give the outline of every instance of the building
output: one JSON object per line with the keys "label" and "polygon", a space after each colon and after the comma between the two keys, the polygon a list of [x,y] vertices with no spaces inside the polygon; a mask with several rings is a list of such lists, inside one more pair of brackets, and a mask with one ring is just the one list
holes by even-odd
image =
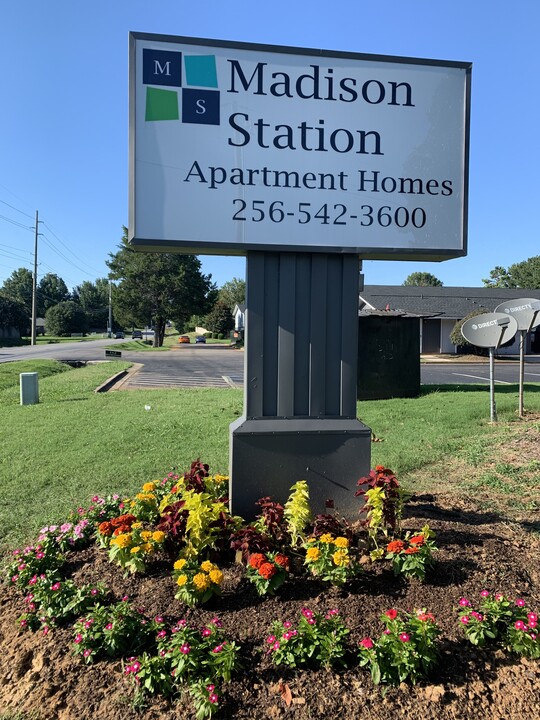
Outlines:
{"label": "building", "polygon": [[[525,289],[458,287],[433,287],[366,285],[360,293],[359,302],[359,313],[368,313],[372,311],[392,311],[420,317],[420,345],[421,353],[428,354],[447,353],[452,354],[458,352],[458,348],[450,340],[450,334],[456,322],[475,310],[484,310],[492,313],[499,304],[519,298],[531,298],[540,299],[540,289]],[[527,335],[525,353],[540,353],[540,326]],[[510,346],[500,348],[497,354],[519,354],[519,332]]]}

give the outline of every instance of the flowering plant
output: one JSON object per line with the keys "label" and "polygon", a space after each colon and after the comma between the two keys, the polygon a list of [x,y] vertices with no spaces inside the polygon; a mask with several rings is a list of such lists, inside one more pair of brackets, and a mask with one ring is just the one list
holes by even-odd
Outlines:
{"label": "flowering plant", "polygon": [[290,563],[288,558],[285,554],[269,552],[270,553],[254,553],[250,556],[246,569],[246,578],[256,586],[258,594],[262,596],[268,594],[273,595],[276,591],[286,580],[288,576]]}
{"label": "flowering plant", "polygon": [[32,578],[36,578],[40,575],[47,573],[51,575],[57,572],[65,564],[65,557],[60,551],[58,544],[52,538],[48,538],[35,546],[29,546],[23,549],[14,550],[12,554],[13,559],[7,566],[7,574],[12,584],[25,591]]}
{"label": "flowering plant", "polygon": [[78,507],[77,510],[71,513],[69,519],[75,523],[82,518],[89,520],[92,525],[96,525],[103,521],[108,520],[118,515],[120,511],[124,508],[124,500],[117,494],[101,497],[95,494],[91,499],[91,503],[88,508]]}
{"label": "flowering plant", "polygon": [[137,611],[129,603],[125,600],[107,607],[97,604],[90,610],[88,614],[77,621],[74,625],[75,636],[73,642],[73,650],[75,654],[81,655],[86,663],[90,664],[97,658],[102,656],[119,657],[136,652],[140,652],[150,645],[154,638],[156,627],[156,623],[147,619],[142,612]]}
{"label": "flowering plant", "polygon": [[506,648],[518,654],[533,658],[540,658],[540,634],[538,630],[538,615],[527,608],[524,600],[520,597],[514,601],[500,593],[492,594],[487,590],[482,590],[481,599],[475,609],[469,599],[462,597],[459,602],[459,619],[468,640],[474,645],[482,646],[491,641],[498,641]]}
{"label": "flowering plant", "polygon": [[350,631],[344,624],[337,610],[331,610],[325,615],[315,613],[305,606],[301,612],[301,618],[296,628],[290,621],[275,621],[266,640],[273,665],[285,665],[293,667],[310,666],[318,668],[323,667],[327,668],[333,665],[344,664],[344,658],[346,650],[345,643],[346,638]]}
{"label": "flowering plant", "polygon": [[132,513],[128,513],[100,522],[97,528],[97,538],[100,545],[105,548],[108,548],[111,542],[112,538],[116,537],[121,534],[129,533],[133,524],[138,520]]}
{"label": "flowering plant", "polygon": [[152,482],[148,482],[143,485],[142,492],[137,493],[129,503],[129,511],[140,521],[155,522],[159,516],[158,497],[156,494],[156,483]]}
{"label": "flowering plant", "polygon": [[364,638],[359,645],[359,658],[360,666],[369,667],[374,684],[385,683],[397,685],[404,681],[409,680],[414,684],[418,679],[426,676],[436,664],[438,656],[437,639],[440,633],[433,616],[424,609],[409,613],[399,613],[394,609],[389,609],[381,616],[386,628],[379,638],[374,640],[369,637]]}
{"label": "flowering plant", "polygon": [[342,536],[335,537],[329,533],[325,533],[320,536],[309,538],[305,545],[306,554],[304,563],[313,575],[336,586],[341,586],[348,580],[358,574],[360,566],[350,552],[348,539]]}
{"label": "flowering plant", "polygon": [[427,571],[433,564],[433,551],[437,549],[433,540],[435,534],[427,524],[422,529],[420,533],[415,534],[407,533],[403,540],[394,540],[388,543],[386,558],[392,560],[392,564],[395,575],[403,574],[408,578],[415,577],[423,581]]}
{"label": "flowering plant", "polygon": [[215,595],[220,596],[221,592],[220,587],[223,581],[223,574],[217,565],[207,560],[199,564],[197,561],[180,558],[173,565],[173,576],[178,587],[175,597],[189,607],[203,604]]}
{"label": "flowering plant", "polygon": [[82,549],[90,543],[93,533],[93,527],[88,519],[82,518],[77,523],[67,522],[60,525],[54,525],[43,527],[40,531],[38,538],[38,543],[43,543],[52,540],[57,544],[61,551]]}
{"label": "flowering plant", "polygon": [[145,559],[150,555],[160,549],[165,539],[165,532],[157,530],[152,531],[144,529],[142,523],[131,523],[131,529],[127,532],[121,532],[110,540],[109,545],[109,555],[110,561],[118,563],[120,567],[132,573],[138,572],[142,573],[145,572],[146,566]]}

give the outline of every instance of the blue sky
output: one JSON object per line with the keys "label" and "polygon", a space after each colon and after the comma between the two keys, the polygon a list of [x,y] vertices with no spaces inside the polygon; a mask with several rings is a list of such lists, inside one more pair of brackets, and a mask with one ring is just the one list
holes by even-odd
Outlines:
{"label": "blue sky", "polygon": [[[540,3],[536,0],[406,0],[334,0],[330,3],[317,0],[277,0],[265,4],[236,0],[202,0],[196,4],[178,0],[95,0],[85,3],[74,0],[21,0],[3,5],[0,39],[2,110],[0,114],[0,285],[18,266],[32,267],[34,211],[39,210],[40,230],[38,279],[48,272],[57,272],[69,287],[107,275],[106,258],[115,251],[128,216],[128,31],[135,31],[335,50],[473,62],[469,206],[469,256],[440,263],[373,261],[363,263],[366,284],[400,284],[413,270],[432,272],[447,285],[479,285],[495,265],[507,266],[540,253],[539,213],[540,177],[539,127],[540,123],[538,31],[540,24]],[[242,258],[201,256],[204,272],[211,273],[218,285],[245,272]]]}

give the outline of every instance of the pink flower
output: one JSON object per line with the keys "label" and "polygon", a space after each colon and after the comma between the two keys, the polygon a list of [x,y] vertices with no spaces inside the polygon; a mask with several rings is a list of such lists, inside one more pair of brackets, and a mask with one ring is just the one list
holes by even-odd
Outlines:
{"label": "pink flower", "polygon": [[407,633],[403,632],[404,633],[400,633],[399,637],[400,641],[405,642],[409,642],[410,638],[410,637]]}
{"label": "pink flower", "polygon": [[302,615],[307,619],[309,619],[313,617],[314,613],[309,608],[305,607],[301,610]]}
{"label": "pink flower", "polygon": [[98,589],[96,588],[94,588],[92,589],[90,594],[93,596],[96,596],[94,595],[98,594]]}
{"label": "pink flower", "polygon": [[221,644],[217,646],[211,651],[215,654],[216,654],[222,651],[223,649],[223,645]]}
{"label": "pink flower", "polygon": [[156,623],[163,623],[164,621],[163,617],[159,615],[158,615],[154,617]]}
{"label": "pink flower", "polygon": [[90,619],[86,621],[84,625],[85,629],[90,629],[90,628],[94,621],[92,620],[94,619]]}
{"label": "pink flower", "polygon": [[396,618],[398,614],[397,610],[392,608],[392,609],[387,610],[384,614],[391,620],[397,619]]}
{"label": "pink flower", "polygon": [[495,596],[495,600],[498,601],[502,601],[504,599],[504,595],[501,593],[497,593]]}
{"label": "pink flower", "polygon": [[201,633],[202,637],[207,637],[211,635],[212,633],[212,631],[208,628],[206,627],[202,629]]}
{"label": "pink flower", "polygon": [[90,649],[85,649],[83,652],[83,656],[86,657],[88,657],[91,653]]}
{"label": "pink flower", "polygon": [[530,636],[532,640],[536,640],[537,639],[537,635],[531,631]]}
{"label": "pink flower", "polygon": [[43,629],[43,635],[47,635],[50,629],[48,626],[45,626]]}
{"label": "pink flower", "polygon": [[167,636],[167,632],[164,630],[162,630],[157,633],[157,638],[160,639]]}
{"label": "pink flower", "polygon": [[390,633],[392,632],[388,629],[385,629],[383,632],[383,634],[388,635],[392,634]]}
{"label": "pink flower", "polygon": [[95,503],[99,501],[99,497],[98,495],[94,495],[91,499],[91,501]]}
{"label": "pink flower", "polygon": [[279,641],[275,641],[272,647],[273,650],[278,650],[280,648],[280,644]]}
{"label": "pink flower", "polygon": [[470,615],[480,622],[483,620],[483,616],[482,614],[475,611],[471,611]]}
{"label": "pink flower", "polygon": [[525,606],[525,602],[523,599],[519,598],[515,601],[516,606],[520,607],[524,607]]}
{"label": "pink flower", "polygon": [[106,628],[104,629],[109,631],[113,629],[113,625],[112,623],[108,623],[105,627]]}
{"label": "pink flower", "polygon": [[276,641],[276,637],[274,635],[270,635],[266,638],[266,642],[270,644],[272,644]]}
{"label": "pink flower", "polygon": [[20,622],[20,626],[23,628],[25,628],[27,625],[27,621],[24,619],[23,618]]}
{"label": "pink flower", "polygon": [[36,558],[39,559],[43,559],[45,556],[44,552],[40,551],[36,553]]}
{"label": "pink flower", "polygon": [[222,626],[222,623],[220,619],[217,617],[216,617],[211,620],[211,622],[212,624],[219,628],[223,627]]}
{"label": "pink flower", "polygon": [[128,601],[129,597],[127,594],[125,595],[120,599],[124,602]]}
{"label": "pink flower", "polygon": [[373,648],[373,641],[368,637],[367,637],[360,641],[360,645],[367,649],[369,649]]}
{"label": "pink flower", "polygon": [[185,655],[189,654],[189,653],[191,649],[189,644],[185,643],[180,647],[180,652]]}
{"label": "pink flower", "polygon": [[78,633],[75,638],[74,641],[77,645],[78,644],[82,641],[82,635],[79,633]]}
{"label": "pink flower", "polygon": [[526,628],[525,624],[521,620],[517,620],[514,625],[515,629],[520,630],[525,630]]}
{"label": "pink flower", "polygon": [[28,584],[31,585],[32,585],[36,584],[37,580],[37,575],[35,575],[29,580]]}
{"label": "pink flower", "polygon": [[55,591],[59,590],[61,586],[60,582],[56,582],[51,586],[51,590],[54,591]]}
{"label": "pink flower", "polygon": [[537,615],[533,612],[529,612],[531,613],[528,613],[527,617],[529,621],[529,623],[534,622],[536,623],[538,618],[537,619]]}
{"label": "pink flower", "polygon": [[529,626],[534,629],[535,628],[537,627],[537,622],[538,621],[529,619]]}
{"label": "pink flower", "polygon": [[464,624],[468,624],[469,622],[469,617],[466,615],[459,617],[460,622],[461,622]]}
{"label": "pink flower", "polygon": [[19,576],[17,575],[15,575],[11,577],[11,581],[12,583],[16,583],[18,579]]}
{"label": "pink flower", "polygon": [[283,622],[283,626],[286,630],[287,629],[291,628],[292,624],[290,621],[287,621]]}
{"label": "pink flower", "polygon": [[316,624],[316,619],[313,617],[309,617],[311,618],[307,618],[307,620],[308,624],[312,625]]}
{"label": "pink flower", "polygon": [[469,600],[463,597],[459,600],[459,605],[463,607],[467,607],[471,606],[471,604]]}
{"label": "pink flower", "polygon": [[132,671],[133,673],[137,673],[140,670],[141,666],[139,662],[137,661],[135,661],[132,665]]}
{"label": "pink flower", "polygon": [[480,594],[481,594],[482,597],[489,597],[490,594],[488,590],[482,590]]}
{"label": "pink flower", "polygon": [[218,700],[218,695],[215,693],[210,693],[209,696],[209,702],[211,702],[213,704],[217,704]]}

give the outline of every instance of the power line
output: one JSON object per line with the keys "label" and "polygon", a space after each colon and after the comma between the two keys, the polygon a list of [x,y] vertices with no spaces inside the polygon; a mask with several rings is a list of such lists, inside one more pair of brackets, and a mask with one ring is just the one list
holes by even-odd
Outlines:
{"label": "power line", "polygon": [[30,226],[27,226],[12,219],[3,215],[0,215],[0,219],[2,219],[18,227],[32,231],[34,228]]}
{"label": "power line", "polygon": [[[53,230],[46,222],[42,223],[46,226],[49,231],[64,248],[75,257],[77,257],[69,247],[62,240]],[[77,258],[80,262],[91,270],[94,275],[100,274],[94,268],[78,258]]]}
{"label": "power line", "polygon": [[33,216],[8,203],[7,202],[0,199],[0,202],[4,204],[29,218],[33,220]]}

